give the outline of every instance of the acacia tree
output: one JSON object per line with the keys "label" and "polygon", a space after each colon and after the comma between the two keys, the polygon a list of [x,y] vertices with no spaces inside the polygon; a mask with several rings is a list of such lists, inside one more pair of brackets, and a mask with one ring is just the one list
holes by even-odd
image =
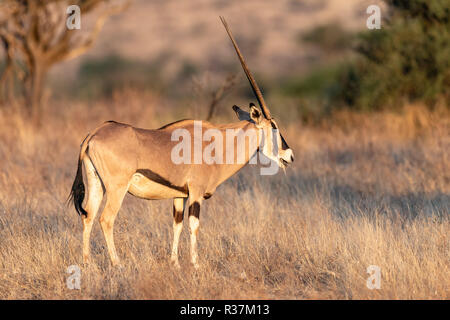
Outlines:
{"label": "acacia tree", "polygon": [[[0,97],[5,102],[13,103],[18,92],[25,98],[26,108],[31,115],[39,115],[43,88],[48,70],[56,63],[74,58],[86,52],[93,44],[108,17],[124,10],[130,2],[123,2],[111,4],[109,0],[42,0],[7,0],[0,3],[0,44],[4,47],[5,57],[4,67],[0,76]],[[96,14],[98,8],[105,7],[97,17],[94,26],[87,36],[80,36],[78,30],[69,30],[66,25],[66,20],[68,16],[66,12],[68,5],[79,5],[82,16],[89,13]]]}

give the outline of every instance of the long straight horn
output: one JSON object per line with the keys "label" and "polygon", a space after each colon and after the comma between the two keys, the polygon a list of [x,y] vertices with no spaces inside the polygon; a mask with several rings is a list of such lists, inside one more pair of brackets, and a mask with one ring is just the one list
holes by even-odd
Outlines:
{"label": "long straight horn", "polygon": [[265,103],[265,101],[259,88],[249,69],[248,68],[243,56],[241,53],[239,48],[229,28],[227,23],[224,18],[225,17],[219,16],[232,42],[235,49],[244,71],[249,81],[252,88],[254,94],[266,119],[271,119],[271,114]]}

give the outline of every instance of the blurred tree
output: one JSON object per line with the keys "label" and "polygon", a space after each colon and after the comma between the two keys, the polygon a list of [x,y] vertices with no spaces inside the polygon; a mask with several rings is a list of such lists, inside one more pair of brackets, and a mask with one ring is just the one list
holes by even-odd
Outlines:
{"label": "blurred tree", "polygon": [[338,95],[333,101],[340,101],[355,108],[368,110],[386,107],[395,108],[401,106],[404,101],[423,101],[430,107],[442,100],[448,101],[450,97],[450,0],[385,0],[389,11],[384,14],[384,19],[381,30],[370,30],[360,34],[359,41],[356,50],[362,58],[345,70],[338,80],[341,85]]}
{"label": "blurred tree", "polygon": [[220,102],[230,91],[234,86],[236,83],[237,74],[232,74],[228,76],[227,77],[220,87],[217,88],[211,92],[211,97],[210,101],[208,105],[208,114],[206,120],[209,121],[212,119],[215,112],[217,106]]}
{"label": "blurred tree", "polygon": [[[25,97],[27,111],[33,115],[39,115],[43,88],[48,70],[56,63],[74,58],[84,53],[91,47],[108,17],[125,9],[129,2],[121,2],[113,6],[109,6],[99,15],[93,28],[86,37],[80,37],[76,30],[69,30],[66,26],[67,15],[66,10],[69,5],[79,5],[82,16],[93,11],[109,0],[5,0],[0,3],[0,42],[3,46],[5,53],[5,62],[0,78],[0,97],[5,101],[12,103],[18,91]],[[17,89],[17,81],[22,85]]]}
{"label": "blurred tree", "polygon": [[354,33],[348,31],[343,28],[341,23],[336,22],[332,22],[328,24],[319,25],[310,30],[305,33],[301,33],[298,37],[301,44],[304,43],[310,43],[316,46],[322,50],[326,54],[331,54],[335,55],[346,51],[350,49],[352,42],[354,38]]}

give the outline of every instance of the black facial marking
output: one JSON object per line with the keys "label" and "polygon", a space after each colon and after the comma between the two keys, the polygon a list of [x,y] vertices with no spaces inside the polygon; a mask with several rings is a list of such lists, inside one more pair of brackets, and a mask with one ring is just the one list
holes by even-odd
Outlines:
{"label": "black facial marking", "polygon": [[272,128],[278,130],[278,128],[274,122],[272,120],[271,123]]}
{"label": "black facial marking", "polygon": [[280,135],[282,143],[282,150],[285,150],[290,149],[288,145],[285,140],[281,134],[280,132]]}

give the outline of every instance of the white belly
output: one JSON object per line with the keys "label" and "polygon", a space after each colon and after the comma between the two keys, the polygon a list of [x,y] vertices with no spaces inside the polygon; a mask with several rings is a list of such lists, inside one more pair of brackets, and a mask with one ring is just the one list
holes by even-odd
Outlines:
{"label": "white belly", "polygon": [[146,199],[164,199],[182,197],[188,197],[187,193],[153,181],[147,178],[139,173],[135,173],[132,178],[128,191],[135,196]]}

